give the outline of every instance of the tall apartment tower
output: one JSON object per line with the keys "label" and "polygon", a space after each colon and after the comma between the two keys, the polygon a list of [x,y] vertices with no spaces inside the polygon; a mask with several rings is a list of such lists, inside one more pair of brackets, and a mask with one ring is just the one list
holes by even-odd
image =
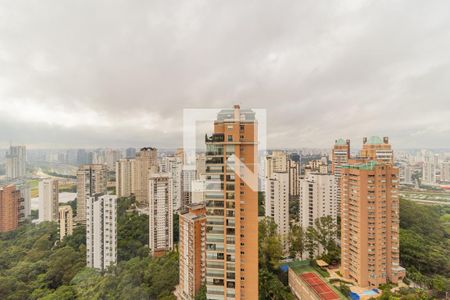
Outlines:
{"label": "tall apartment tower", "polygon": [[288,251],[289,218],[289,172],[273,172],[272,177],[266,178],[265,191],[265,216],[273,219],[277,226],[277,232],[280,236],[282,241],[283,247],[286,252]]}
{"label": "tall apartment tower", "polygon": [[441,181],[446,182],[450,182],[450,161],[443,161],[441,164]]}
{"label": "tall apartment tower", "polygon": [[182,208],[191,203],[192,203],[193,193],[192,195],[193,187],[193,183],[196,179],[196,170],[187,168],[188,167],[183,167],[181,175],[181,206]]}
{"label": "tall apartment tower", "polygon": [[310,226],[314,226],[314,221],[319,218],[327,216],[331,216],[336,222],[338,213],[338,187],[334,175],[318,173],[311,173],[299,181],[300,189],[300,194],[299,217],[301,226],[305,229]]}
{"label": "tall apartment tower", "polygon": [[300,170],[300,163],[296,161],[292,160],[288,160],[289,180],[289,199],[296,200],[299,198],[300,192],[299,186]]}
{"label": "tall apartment tower", "polygon": [[16,185],[16,189],[20,191],[19,210],[19,223],[23,222],[30,217],[31,213],[31,188],[30,186],[27,182],[23,181],[21,182],[17,182]]}
{"label": "tall apartment tower", "polygon": [[196,157],[196,179],[201,179],[206,173],[206,156],[203,154],[198,154]]}
{"label": "tall apartment tower", "polygon": [[340,171],[339,167],[347,164],[349,159],[350,159],[350,140],[345,140],[341,138],[337,140],[336,139],[332,152],[332,174],[337,175],[335,176],[340,177]]}
{"label": "tall apartment tower", "polygon": [[422,183],[432,185],[436,184],[436,166],[434,162],[433,157],[426,155],[424,159],[422,170]]}
{"label": "tall apartment tower", "polygon": [[19,146],[10,146],[9,150],[6,154],[6,177],[9,179],[15,179],[24,177],[26,174],[26,147],[23,145]]}
{"label": "tall apartment tower", "polygon": [[125,152],[126,153],[126,157],[125,158],[131,159],[135,158],[136,154],[136,149],[134,148],[127,148]]}
{"label": "tall apartment tower", "polygon": [[257,175],[258,169],[257,146],[257,124],[254,111],[248,110],[241,110],[237,104],[232,110],[223,110],[219,112],[217,119],[214,123],[214,132],[212,136],[206,138],[207,155],[206,160],[206,187],[205,196],[207,208],[207,267],[206,286],[208,299],[258,299],[258,212]]}
{"label": "tall apartment tower", "polygon": [[100,193],[107,194],[107,169],[106,165],[102,164],[89,164],[87,165],[81,165],[77,172],[77,222],[81,223],[85,223],[86,219],[86,206],[87,198]]}
{"label": "tall apartment tower", "polygon": [[152,254],[158,256],[163,254],[168,251],[173,249],[173,185],[171,175],[167,173],[155,173],[150,175],[148,193],[149,191],[149,247]]}
{"label": "tall apartment tower", "polygon": [[200,288],[205,281],[206,271],[206,211],[204,203],[186,205],[186,211],[180,212],[179,219],[180,236],[179,243],[179,284],[177,291],[178,299],[187,300],[194,300]]}
{"label": "tall apartment tower", "polygon": [[276,172],[287,172],[288,170],[288,158],[286,152],[282,151],[274,151],[272,152],[273,166],[273,171]]}
{"label": "tall apartment tower", "polygon": [[399,198],[398,194],[399,176],[399,169],[394,167],[389,156],[385,154],[377,155],[377,153],[389,153],[386,143],[379,138],[372,138],[365,142],[370,146],[371,151],[360,153],[368,156],[352,160],[346,165],[342,166],[341,189],[341,272],[345,278],[354,280],[362,287],[376,287],[389,281],[395,283],[399,282],[405,275],[405,271],[399,264]]}
{"label": "tall apartment tower", "polygon": [[120,160],[122,157],[122,152],[121,150],[111,149],[106,149],[104,153],[105,161],[106,164],[109,170],[114,170],[116,166],[116,162]]}
{"label": "tall apartment tower", "polygon": [[151,174],[158,172],[157,148],[146,147],[141,149],[136,155],[135,168],[134,176],[135,188],[135,192],[136,202],[142,207],[148,207],[149,200],[148,196],[149,178]]}
{"label": "tall apartment tower", "polygon": [[179,211],[182,207],[182,174],[183,164],[181,159],[173,156],[163,157],[160,168],[160,172],[170,173],[172,178],[173,188],[173,207],[174,211]]}
{"label": "tall apartment tower", "polygon": [[65,236],[69,236],[73,234],[73,212],[72,207],[68,205],[64,205],[59,207],[59,225],[60,241],[61,239],[62,241]]}
{"label": "tall apartment tower", "polygon": [[332,152],[331,159],[332,163],[331,168],[331,172],[335,177],[336,182],[337,180],[338,192],[337,198],[338,204],[338,213],[341,207],[340,203],[340,199],[341,195],[340,190],[341,182],[340,184],[341,174],[341,166],[348,164],[350,157],[350,139],[345,140],[341,138],[336,140]]}
{"label": "tall apartment tower", "polygon": [[87,197],[86,216],[86,234],[87,266],[93,268],[100,270],[103,270],[112,265],[116,264],[117,260],[117,195],[105,195],[100,193]]}
{"label": "tall apartment tower", "polygon": [[39,221],[41,222],[46,221],[50,221],[57,222],[59,218],[59,189],[58,180],[50,179],[45,179],[39,182]]}
{"label": "tall apartment tower", "polygon": [[135,159],[121,159],[116,162],[116,193],[118,197],[129,197],[133,193],[135,189],[134,184],[133,175],[135,172]]}
{"label": "tall apartment tower", "polygon": [[19,206],[20,192],[16,189],[15,185],[0,186],[0,233],[5,232],[11,231],[17,229],[19,222]]}
{"label": "tall apartment tower", "polygon": [[373,136],[369,138],[365,137],[363,139],[363,146],[360,152],[360,157],[362,157],[371,160],[375,160],[381,162],[393,164],[394,162],[393,149],[392,151],[391,146],[389,143],[389,138],[384,136],[382,140],[379,136]]}
{"label": "tall apartment tower", "polygon": [[185,161],[185,156],[184,149],[182,148],[177,148],[175,153],[175,157],[176,157],[181,160],[183,165],[184,165]]}

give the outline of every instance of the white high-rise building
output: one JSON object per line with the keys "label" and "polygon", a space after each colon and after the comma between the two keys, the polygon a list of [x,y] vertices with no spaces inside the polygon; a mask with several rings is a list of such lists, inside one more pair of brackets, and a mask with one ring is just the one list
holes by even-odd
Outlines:
{"label": "white high-rise building", "polygon": [[177,157],[164,157],[161,164],[160,169],[160,173],[167,173],[171,174],[173,186],[173,208],[175,211],[179,210],[182,206],[182,171],[183,167],[182,160]]}
{"label": "white high-rise building", "polygon": [[130,159],[121,159],[116,162],[116,193],[118,197],[128,197],[135,191],[133,176],[135,173],[135,159]]}
{"label": "white high-rise building", "polygon": [[182,203],[181,204],[182,208],[191,203],[192,203],[193,199],[193,194],[192,194],[194,187],[193,188],[193,183],[196,179],[197,178],[196,174],[196,170],[188,168],[189,167],[183,167],[181,175],[182,175],[181,180],[181,189],[182,187],[181,194],[182,198],[181,199]]}
{"label": "white high-rise building", "polygon": [[408,163],[404,164],[400,167],[400,179],[401,183],[410,184],[412,183],[412,174],[411,167]]}
{"label": "white high-rise building", "polygon": [[156,173],[150,175],[149,182],[149,247],[152,254],[157,255],[173,249],[173,183],[171,175],[167,173]]}
{"label": "white high-rise building", "polygon": [[199,179],[191,182],[191,202],[192,204],[196,204],[203,203],[205,200],[205,196],[206,180],[204,179]]}
{"label": "white high-rise building", "polygon": [[426,155],[423,163],[422,176],[422,183],[432,185],[436,184],[436,166],[434,162],[434,157],[430,157],[429,154],[427,157]]}
{"label": "white high-rise building", "polygon": [[26,174],[26,146],[22,145],[20,146],[10,146],[9,150],[6,154],[6,162],[5,166],[6,170],[6,177],[9,179],[15,179],[24,177]]}
{"label": "white high-rise building", "polygon": [[45,179],[39,182],[39,222],[48,221],[58,221],[59,217],[59,211],[58,213],[59,203],[59,194],[58,181],[53,179]]}
{"label": "white high-rise building", "polygon": [[112,195],[96,194],[87,198],[86,209],[86,234],[87,266],[93,268],[100,270],[104,270],[110,266],[116,264],[117,260],[117,195]]}
{"label": "white high-rise building", "polygon": [[281,237],[285,250],[287,250],[289,229],[289,172],[273,172],[271,177],[266,179],[265,189],[266,193],[265,212],[266,217],[272,218],[277,225],[277,232]]}
{"label": "white high-rise building", "polygon": [[59,207],[59,225],[60,241],[61,239],[62,241],[65,236],[69,236],[73,234],[73,211],[71,206],[69,205],[64,205]]}
{"label": "white high-rise building", "polygon": [[20,201],[19,208],[20,210],[19,221],[22,222],[30,217],[31,213],[31,188],[29,184],[24,181],[16,184],[16,190],[17,188],[20,192]]}
{"label": "white high-rise building", "polygon": [[314,226],[314,221],[318,218],[330,216],[335,220],[337,220],[338,206],[338,195],[337,197],[338,190],[336,177],[334,175],[315,173],[310,173],[305,178],[300,180],[300,209],[299,213],[301,226],[305,229],[310,226]]}
{"label": "white high-rise building", "polygon": [[441,163],[441,181],[446,182],[450,182],[450,161],[445,161]]}

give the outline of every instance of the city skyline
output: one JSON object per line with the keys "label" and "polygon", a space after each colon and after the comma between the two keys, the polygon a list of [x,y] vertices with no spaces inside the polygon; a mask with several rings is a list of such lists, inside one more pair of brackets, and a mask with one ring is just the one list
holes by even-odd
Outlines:
{"label": "city skyline", "polygon": [[356,140],[361,137],[381,134],[391,137],[394,148],[450,148],[448,121],[450,112],[446,95],[450,92],[446,80],[450,71],[446,43],[450,26],[449,3],[443,0],[425,4],[421,1],[374,2],[366,1],[343,1],[327,3],[282,1],[275,6],[269,2],[247,3],[228,2],[220,4],[193,2],[176,5],[172,3],[111,3],[92,2],[69,4],[44,2],[32,9],[21,3],[0,4],[0,43],[2,47],[0,51],[0,147],[6,148],[10,142],[43,148],[83,147],[116,147],[153,145],[176,148],[182,145],[182,113],[184,108],[226,108],[238,102],[243,107],[268,109],[268,148],[279,148],[284,145],[328,148],[332,140],[341,137]]}

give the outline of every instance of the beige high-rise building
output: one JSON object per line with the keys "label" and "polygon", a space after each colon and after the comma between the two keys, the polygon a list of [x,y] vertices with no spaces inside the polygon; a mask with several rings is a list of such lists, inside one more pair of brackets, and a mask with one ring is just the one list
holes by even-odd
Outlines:
{"label": "beige high-rise building", "polygon": [[277,232],[281,239],[284,250],[287,254],[288,248],[289,222],[289,174],[286,172],[273,172],[271,178],[266,178],[265,191],[265,216],[273,219],[273,220],[277,225]]}
{"label": "beige high-rise building", "polygon": [[300,190],[299,186],[300,170],[300,163],[292,160],[288,160],[289,180],[289,199],[295,200],[299,198]]}
{"label": "beige high-rise building", "polygon": [[187,210],[180,212],[179,219],[180,236],[179,243],[179,285],[176,292],[179,299],[186,300],[194,300],[205,280],[206,272],[206,211],[204,202],[197,204],[190,204],[186,206]]}
{"label": "beige high-rise building", "polygon": [[52,179],[45,179],[39,182],[39,221],[41,222],[46,221],[57,222],[59,218],[59,214],[58,210],[59,204],[59,187],[58,180]]}
{"label": "beige high-rise building", "polygon": [[360,157],[366,158],[370,160],[375,160],[392,164],[394,163],[394,159],[393,152],[389,143],[389,138],[384,136],[382,140],[379,136],[371,136],[370,138],[364,137],[363,140],[363,146],[360,152]]}
{"label": "beige high-rise building", "polygon": [[63,240],[65,236],[69,236],[73,234],[73,212],[72,207],[68,205],[64,205],[59,207],[59,226],[60,240]]}
{"label": "beige high-rise building", "polygon": [[206,157],[204,154],[200,154],[196,156],[196,179],[201,179],[206,173]]}
{"label": "beige high-rise building", "polygon": [[271,157],[272,155],[273,163],[273,172],[281,172],[279,173],[287,172],[288,170],[288,160],[287,153],[283,151],[273,151]]}
{"label": "beige high-rise building", "polygon": [[387,139],[373,138],[365,142],[369,151],[365,150],[360,153],[367,156],[357,159],[353,159],[341,167],[341,272],[344,277],[355,281],[362,287],[376,287],[389,281],[395,283],[399,282],[405,275],[405,270],[399,265],[399,197],[398,193],[399,177],[399,170],[392,165],[390,146],[386,144]]}
{"label": "beige high-rise building", "polygon": [[150,175],[149,182],[149,247],[152,254],[158,256],[173,249],[173,184],[171,175],[168,173],[155,173]]}
{"label": "beige high-rise building", "polygon": [[175,153],[175,157],[176,157],[181,160],[183,165],[184,165],[185,160],[185,156],[184,149],[182,148],[178,148]]}
{"label": "beige high-rise building", "polygon": [[16,189],[15,185],[7,185],[5,186],[0,186],[0,232],[6,232],[14,230],[18,228],[19,220],[19,205],[20,191]]}
{"label": "beige high-rise building", "polygon": [[338,194],[337,198],[338,204],[338,212],[340,212],[341,205],[340,202],[341,194],[340,189],[341,185],[340,181],[341,175],[341,166],[348,164],[350,157],[350,139],[345,140],[341,138],[336,140],[332,151],[331,160],[332,163],[331,168],[331,172],[335,177],[337,182],[338,188]]}
{"label": "beige high-rise building", "polygon": [[265,159],[265,178],[271,178],[273,173],[274,172],[278,172],[282,173],[284,172],[288,172],[289,166],[287,155],[284,151],[272,151],[272,154],[266,156]]}
{"label": "beige high-rise building", "polygon": [[133,177],[133,174],[135,174],[135,159],[130,159],[121,159],[116,162],[116,193],[118,197],[128,197],[133,194],[135,189]]}
{"label": "beige high-rise building", "polygon": [[107,166],[103,164],[89,164],[85,165],[81,165],[77,173],[77,216],[76,218],[77,222],[85,224],[86,220],[86,204],[87,198],[100,193],[107,194]]}
{"label": "beige high-rise building", "polygon": [[135,166],[135,171],[133,177],[135,192],[136,201],[140,207],[148,207],[149,200],[148,196],[149,196],[148,192],[149,180],[151,174],[158,172],[158,168],[157,149],[150,147],[140,148],[140,152],[136,153]]}
{"label": "beige high-rise building", "polygon": [[339,178],[340,176],[340,171],[339,167],[340,167],[347,164],[349,159],[350,159],[350,140],[345,140],[341,138],[337,140],[336,139],[332,152],[332,167],[331,172]]}
{"label": "beige high-rise building", "polygon": [[116,162],[120,160],[122,157],[122,151],[120,150],[110,149],[106,149],[104,153],[105,160],[105,164],[106,164],[109,170],[114,170],[116,166]]}
{"label": "beige high-rise building", "polygon": [[206,162],[206,190],[205,195],[207,210],[207,257],[206,286],[208,299],[258,299],[258,212],[257,177],[258,169],[257,146],[257,123],[254,112],[250,110],[241,110],[237,104],[233,109],[220,111],[214,125],[214,132],[212,136],[206,138],[207,153]]}

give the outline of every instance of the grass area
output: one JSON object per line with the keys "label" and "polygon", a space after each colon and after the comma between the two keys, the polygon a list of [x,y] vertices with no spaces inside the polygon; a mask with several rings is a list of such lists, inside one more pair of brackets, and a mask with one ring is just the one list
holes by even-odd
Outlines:
{"label": "grass area", "polygon": [[[29,180],[28,183],[30,185],[31,193],[31,197],[33,198],[38,197],[39,193],[39,180],[35,179],[31,180]],[[76,185],[71,183],[66,183],[64,184],[59,184],[59,188],[60,192],[76,192]]]}
{"label": "grass area", "polygon": [[309,260],[305,260],[303,261],[295,261],[288,264],[289,267],[296,273],[300,275],[300,274],[310,272],[317,274],[318,276],[334,290],[341,299],[348,299],[337,287],[330,283],[330,281],[327,277],[322,274],[327,273],[329,278],[329,273],[317,267],[312,266],[310,261]]}
{"label": "grass area", "polygon": [[441,215],[440,220],[445,228],[446,232],[450,235],[450,214],[446,214],[442,216]]}
{"label": "grass area", "polygon": [[419,202],[426,204],[426,203],[433,204],[450,204],[450,192],[442,190],[438,191],[424,190],[414,190],[402,188],[399,194],[400,196],[409,200]]}
{"label": "grass area", "polygon": [[31,191],[31,197],[33,198],[38,197],[38,188],[39,180],[35,179],[31,180],[29,180],[28,183],[30,187]]}

